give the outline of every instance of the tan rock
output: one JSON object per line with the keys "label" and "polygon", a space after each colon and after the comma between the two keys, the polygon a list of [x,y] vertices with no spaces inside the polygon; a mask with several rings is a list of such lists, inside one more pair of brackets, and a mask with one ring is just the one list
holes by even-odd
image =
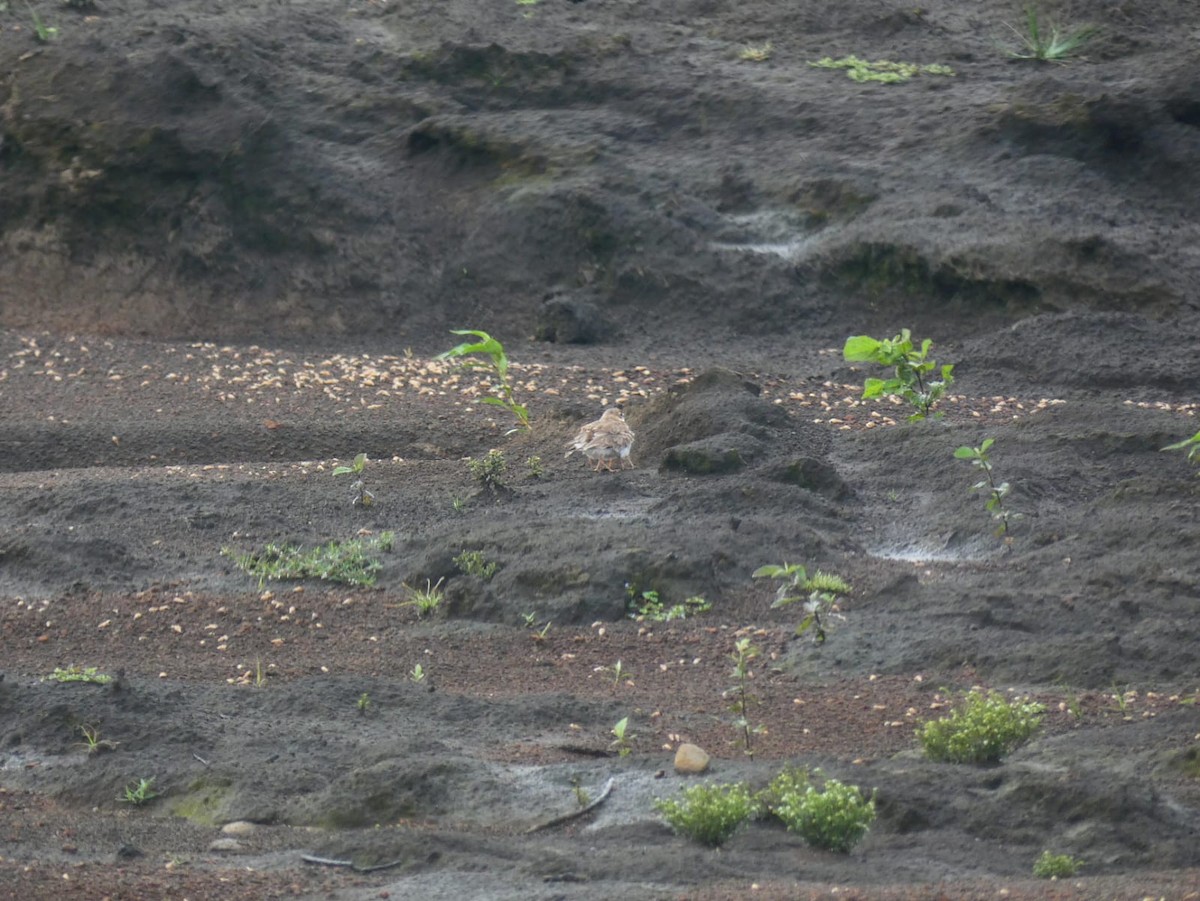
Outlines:
{"label": "tan rock", "polygon": [[683,743],[677,749],[674,762],[676,772],[684,774],[697,774],[705,772],[709,765],[709,755],[698,746],[690,743]]}
{"label": "tan rock", "polygon": [[221,829],[221,834],[229,836],[245,836],[255,832],[258,828],[257,824],[249,821],[234,821],[224,825]]}

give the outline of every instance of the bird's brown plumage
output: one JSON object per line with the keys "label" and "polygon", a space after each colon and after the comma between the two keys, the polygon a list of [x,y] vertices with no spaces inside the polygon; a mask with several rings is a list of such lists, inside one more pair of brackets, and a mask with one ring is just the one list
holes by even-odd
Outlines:
{"label": "bird's brown plumage", "polygon": [[599,419],[583,426],[568,446],[567,456],[576,451],[582,452],[594,464],[594,471],[614,471],[614,463],[619,460],[622,467],[632,468],[633,464],[629,457],[634,435],[618,408],[608,408]]}

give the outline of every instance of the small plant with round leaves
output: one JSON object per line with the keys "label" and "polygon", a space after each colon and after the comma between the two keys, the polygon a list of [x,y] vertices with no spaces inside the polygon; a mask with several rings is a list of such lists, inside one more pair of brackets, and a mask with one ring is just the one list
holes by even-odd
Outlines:
{"label": "small plant with round leaves", "polygon": [[409,680],[415,684],[421,684],[427,679],[427,673],[421,664],[417,662],[409,672],[408,675]]}
{"label": "small plant with round leaves", "polygon": [[505,481],[507,469],[507,463],[504,453],[497,449],[491,449],[483,458],[470,458],[467,462],[468,469],[472,476],[483,486],[492,491],[498,491],[506,487]]}
{"label": "small plant with round leaves", "polygon": [[750,705],[760,701],[749,690],[749,683],[753,676],[751,664],[761,653],[759,648],[751,643],[749,637],[743,637],[736,640],[734,650],[730,657],[734,665],[732,674],[735,684],[724,692],[724,697],[730,700],[729,709],[735,716],[734,725],[737,730],[743,751],[747,756],[752,757],[754,753],[753,742],[754,736],[767,733],[766,727],[761,724],[752,724],[749,718]]}
{"label": "small plant with round leaves", "polygon": [[897,395],[908,401],[915,411],[909,418],[910,422],[925,419],[953,382],[953,365],[939,365],[928,357],[933,341],[925,338],[917,350],[908,328],[893,338],[880,340],[867,336],[852,336],[846,340],[843,350],[844,360],[851,362],[870,362],[895,369],[893,377],[888,379],[868,378],[864,381],[863,399]]}
{"label": "small plant with round leaves", "polygon": [[628,717],[624,717],[615,724],[610,731],[614,738],[610,745],[621,757],[629,756],[632,752],[632,741],[637,735],[629,730]]}
{"label": "small plant with round leaves", "polygon": [[356,701],[356,707],[360,715],[364,715],[369,711],[371,704],[369,693],[363,692]]}
{"label": "small plant with round leaves", "polygon": [[978,447],[962,446],[954,451],[954,458],[968,461],[983,472],[983,478],[971,486],[970,492],[982,491],[987,494],[986,508],[991,514],[993,519],[997,524],[996,535],[1007,538],[1010,522],[1020,518],[1021,514],[1014,512],[1004,506],[1004,500],[1010,492],[1010,486],[1008,482],[997,483],[994,478],[990,454],[990,450],[995,440],[987,437]]}
{"label": "small plant with round leaves", "polygon": [[1033,865],[1032,871],[1034,876],[1039,878],[1050,879],[1068,878],[1076,875],[1084,864],[1082,859],[1075,858],[1068,854],[1057,854],[1045,849]]}
{"label": "small plant with round leaves", "polygon": [[754,796],[744,784],[705,784],[692,786],[683,790],[678,799],[656,799],[654,807],[674,831],[704,845],[717,847],[725,843],[755,811]]}
{"label": "small plant with round leaves", "polygon": [[876,816],[874,794],[866,798],[859,787],[843,783],[835,779],[822,779],[819,785],[806,778],[802,780],[782,773],[768,790],[771,794],[768,811],[783,822],[789,831],[796,833],[812,846],[845,854],[865,836]]}
{"label": "small plant with round leaves", "polygon": [[368,460],[366,453],[358,453],[350,465],[340,465],[335,467],[331,473],[335,476],[351,474],[356,477],[351,486],[356,493],[352,501],[354,505],[365,507],[371,506],[375,500],[375,495],[365,487],[365,471]]}
{"label": "small plant with round leaves", "polygon": [[1045,705],[1024,699],[1007,700],[1001,693],[973,690],[966,695],[961,706],[948,716],[924,723],[917,733],[922,748],[930,759],[941,762],[982,764],[996,762],[1030,740],[1040,727],[1045,709]]}

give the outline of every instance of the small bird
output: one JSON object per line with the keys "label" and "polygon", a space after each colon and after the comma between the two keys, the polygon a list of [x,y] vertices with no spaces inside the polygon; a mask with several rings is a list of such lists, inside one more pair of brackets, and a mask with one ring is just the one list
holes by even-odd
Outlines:
{"label": "small bird", "polygon": [[620,460],[622,468],[634,468],[629,456],[635,434],[626,423],[620,410],[614,407],[606,410],[599,420],[584,425],[568,445],[567,458],[576,451],[582,452],[594,464],[594,471],[599,472],[602,467],[605,471],[614,472],[614,461]]}

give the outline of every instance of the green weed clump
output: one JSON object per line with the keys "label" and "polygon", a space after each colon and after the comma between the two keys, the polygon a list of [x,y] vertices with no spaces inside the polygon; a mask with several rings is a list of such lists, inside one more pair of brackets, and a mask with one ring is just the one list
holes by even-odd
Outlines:
{"label": "green weed clump", "polygon": [[656,799],[654,806],[674,831],[699,843],[712,847],[720,846],[755,812],[754,797],[744,784],[703,784],[684,789],[680,799]]}
{"label": "green weed clump", "polygon": [[491,580],[497,571],[499,566],[497,562],[487,560],[483,552],[479,550],[463,550],[460,554],[454,557],[452,562],[457,566],[462,573],[479,578],[486,582]]}
{"label": "green weed clump", "polygon": [[52,681],[61,683],[74,682],[103,685],[113,682],[112,675],[101,673],[97,667],[83,667],[76,665],[71,665],[65,668],[56,667],[48,678]]}
{"label": "green weed clump", "polygon": [[1034,863],[1032,872],[1035,877],[1048,879],[1067,878],[1075,876],[1083,865],[1084,861],[1067,854],[1055,854],[1046,849]]}
{"label": "green weed clump", "polygon": [[258,579],[260,589],[269,581],[315,579],[358,586],[369,586],[374,584],[382,563],[376,555],[379,551],[390,551],[394,543],[394,532],[386,531],[376,535],[342,541],[334,541],[307,550],[299,546],[267,544],[261,552],[239,554],[228,548],[222,548],[221,555],[230,557],[239,568]]}
{"label": "green weed clump", "polygon": [[837,59],[826,57],[808,64],[812,67],[832,69],[845,69],[848,77],[857,82],[900,83],[922,74],[930,75],[955,76],[954,71],[948,66],[937,64],[922,65],[884,60],[872,62],[851,55]]}
{"label": "green weed clump", "polygon": [[1005,23],[1021,42],[1022,49],[1008,52],[1013,59],[1034,60],[1045,62],[1063,62],[1078,51],[1096,36],[1098,30],[1093,26],[1087,25],[1065,30],[1054,23],[1042,21],[1036,4],[1031,3],[1025,7],[1025,26],[1023,31],[1010,24]]}
{"label": "green weed clump", "polygon": [[468,469],[472,476],[484,487],[495,491],[505,487],[505,481],[507,469],[507,461],[502,451],[493,448],[483,458],[469,458],[467,462]]}
{"label": "green weed clump", "polygon": [[764,803],[770,814],[781,820],[789,831],[796,833],[812,846],[840,853],[846,853],[865,836],[876,817],[874,793],[867,799],[859,787],[828,778],[819,787],[811,782],[805,772],[789,771],[782,772],[764,793]]}
{"label": "green weed clump", "polygon": [[924,751],[931,760],[955,763],[985,763],[996,762],[1030,740],[1039,727],[1045,710],[1044,704],[1017,699],[1010,702],[998,692],[973,691],[967,694],[962,706],[948,716],[925,723],[916,733]]}

